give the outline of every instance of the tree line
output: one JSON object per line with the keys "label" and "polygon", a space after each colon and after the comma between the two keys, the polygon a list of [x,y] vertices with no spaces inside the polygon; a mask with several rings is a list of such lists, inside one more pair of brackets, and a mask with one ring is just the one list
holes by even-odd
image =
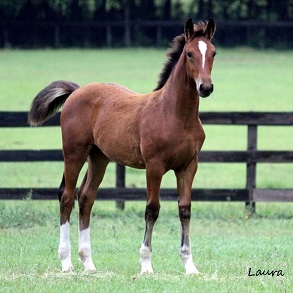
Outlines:
{"label": "tree line", "polygon": [[278,21],[293,21],[293,0],[196,0],[94,0],[17,0],[13,1],[9,0],[0,0],[0,17],[1,21],[10,21],[14,20],[23,21],[59,21],[63,20],[80,21],[87,21],[91,20],[102,21],[113,19],[118,21],[127,18],[131,20],[143,19],[144,20],[180,20],[184,18],[192,16],[198,19],[207,18],[211,16],[217,19],[232,20],[247,20]]}
{"label": "tree line", "polygon": [[[174,35],[174,28],[191,16],[195,20],[206,20],[211,16],[223,25],[217,31],[221,45],[249,45],[267,48],[269,43],[278,44],[283,47],[293,47],[292,33],[293,17],[293,0],[287,0],[155,0],[14,0],[0,0],[0,47],[11,46],[25,47],[60,46],[99,46],[106,42],[109,45],[138,45],[165,44],[165,39],[169,41]],[[173,32],[168,33],[168,29],[162,29],[166,27]],[[99,34],[99,40],[97,40],[96,34]]]}

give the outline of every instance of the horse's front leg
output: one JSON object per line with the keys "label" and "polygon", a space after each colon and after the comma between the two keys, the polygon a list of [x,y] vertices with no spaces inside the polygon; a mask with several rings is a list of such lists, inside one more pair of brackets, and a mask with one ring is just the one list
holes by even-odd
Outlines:
{"label": "horse's front leg", "polygon": [[197,168],[197,160],[193,160],[190,164],[187,169],[182,170],[175,173],[177,178],[177,185],[179,196],[178,207],[181,226],[181,235],[180,256],[184,266],[186,274],[197,274],[199,273],[196,267],[193,262],[190,241],[189,232],[190,228],[191,208],[191,191],[193,179],[195,175]]}
{"label": "horse's front leg", "polygon": [[163,174],[165,173],[155,164],[147,166],[146,170],[147,186],[147,202],[145,212],[145,220],[146,224],[145,233],[144,239],[140,249],[141,274],[153,273],[153,270],[151,262],[152,246],[151,244],[153,228],[156,221],[158,217],[160,208],[159,198],[160,186]]}

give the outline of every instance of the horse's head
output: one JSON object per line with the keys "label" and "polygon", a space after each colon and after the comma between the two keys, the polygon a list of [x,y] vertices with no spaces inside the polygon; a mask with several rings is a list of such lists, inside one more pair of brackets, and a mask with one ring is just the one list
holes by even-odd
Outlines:
{"label": "horse's head", "polygon": [[215,32],[216,27],[214,20],[210,18],[207,24],[201,23],[194,25],[191,18],[185,23],[185,40],[186,42],[184,50],[186,60],[187,70],[187,78],[194,80],[198,94],[202,97],[208,97],[213,91],[213,84],[211,78],[211,74],[213,63],[214,57],[216,53],[215,46],[211,42]]}

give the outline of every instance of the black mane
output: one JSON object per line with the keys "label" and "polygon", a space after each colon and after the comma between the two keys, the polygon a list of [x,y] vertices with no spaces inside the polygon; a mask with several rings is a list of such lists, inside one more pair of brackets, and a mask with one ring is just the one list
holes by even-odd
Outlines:
{"label": "black mane", "polygon": [[[154,90],[155,91],[161,89],[165,84],[169,78],[182,53],[186,42],[185,36],[186,35],[182,34],[180,35],[175,37],[172,42],[166,54],[167,58],[167,60],[164,65],[162,71],[159,76],[159,80],[157,86]],[[194,34],[191,38],[202,36],[206,36],[205,30],[206,26],[206,24],[200,21],[198,24],[194,25]]]}

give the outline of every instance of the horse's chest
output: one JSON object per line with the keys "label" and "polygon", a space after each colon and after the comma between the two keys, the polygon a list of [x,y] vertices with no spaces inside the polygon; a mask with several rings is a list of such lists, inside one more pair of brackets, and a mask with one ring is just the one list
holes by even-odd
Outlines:
{"label": "horse's chest", "polygon": [[170,159],[174,161],[174,165],[184,165],[188,164],[191,160],[197,157],[200,151],[204,141],[205,137],[205,135],[202,129],[199,129],[201,130],[194,133],[185,134],[187,135],[185,136],[183,135],[179,137],[181,137],[181,141],[177,140],[177,144],[178,145],[174,146],[172,154]]}
{"label": "horse's chest", "polygon": [[186,153],[190,153],[199,152],[202,146],[205,139],[205,134],[203,129],[201,123],[195,123],[192,127],[187,129],[183,128],[179,129],[176,131],[170,131],[167,139],[172,145],[172,141],[174,144],[174,148],[178,148],[178,152]]}
{"label": "horse's chest", "polygon": [[179,128],[173,127],[161,129],[161,132],[156,132],[154,128],[153,131],[148,131],[144,137],[142,145],[142,154],[146,162],[154,159],[166,165],[166,169],[175,169],[184,166],[188,165],[192,159],[196,158],[201,148],[205,138],[205,135],[201,124],[198,124],[190,129]]}

